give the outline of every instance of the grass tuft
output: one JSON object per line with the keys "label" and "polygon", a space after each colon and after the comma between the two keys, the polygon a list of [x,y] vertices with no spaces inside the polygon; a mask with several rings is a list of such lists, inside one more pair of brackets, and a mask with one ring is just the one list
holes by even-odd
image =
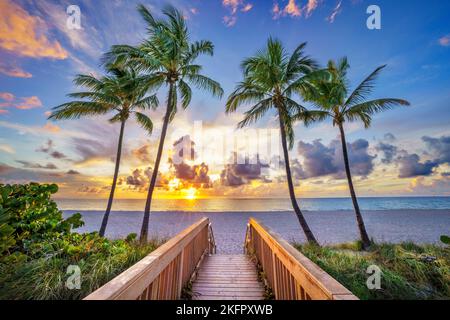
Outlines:
{"label": "grass tuft", "polygon": [[[419,245],[408,242],[399,244],[373,244],[369,252],[360,251],[360,243],[349,243],[332,246],[322,247],[307,245],[293,244],[296,248],[356,295],[362,300],[383,299],[450,299],[450,249],[434,245]],[[369,274],[365,272],[370,265],[376,265],[382,270],[381,285],[381,290],[369,290],[366,283]]]}

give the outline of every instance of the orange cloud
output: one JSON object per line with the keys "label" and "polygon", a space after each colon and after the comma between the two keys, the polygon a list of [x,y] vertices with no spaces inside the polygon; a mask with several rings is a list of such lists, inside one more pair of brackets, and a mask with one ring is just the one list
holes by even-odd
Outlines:
{"label": "orange cloud", "polygon": [[68,54],[58,41],[50,41],[47,36],[48,28],[45,22],[37,16],[32,16],[17,4],[9,0],[2,0],[0,3],[0,12],[2,12],[2,19],[0,19],[0,48],[16,54],[20,56],[40,58],[66,59]]}
{"label": "orange cloud", "polygon": [[3,64],[0,63],[0,73],[4,74],[11,77],[22,78],[31,78],[32,76],[32,74],[23,70],[19,67],[15,66],[7,66]]}
{"label": "orange cloud", "polygon": [[282,9],[278,3],[279,2],[274,2],[274,4],[272,10],[273,15],[273,19],[277,19],[283,16],[300,17],[301,15],[301,10],[299,6],[297,4],[295,0],[289,0],[288,4]]}
{"label": "orange cloud", "polygon": [[40,100],[37,96],[33,96],[31,97],[27,97],[21,98],[22,100],[22,102],[16,106],[17,109],[26,110],[40,107],[42,106],[42,102]]}
{"label": "orange cloud", "polygon": [[59,126],[51,124],[52,123],[46,123],[48,124],[44,125],[43,129],[49,132],[56,133],[60,131],[62,129]]}
{"label": "orange cloud", "polygon": [[292,16],[299,16],[301,15],[301,11],[297,4],[296,4],[295,0],[289,0],[289,1],[287,5],[284,9],[284,12],[289,15]]}

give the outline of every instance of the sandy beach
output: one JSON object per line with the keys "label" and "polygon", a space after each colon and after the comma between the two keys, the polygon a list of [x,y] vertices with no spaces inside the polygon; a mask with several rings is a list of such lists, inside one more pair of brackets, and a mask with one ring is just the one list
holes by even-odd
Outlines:
{"label": "sandy beach", "polygon": [[[217,252],[228,254],[233,254],[242,252],[246,223],[250,217],[254,217],[268,226],[287,240],[301,242],[305,239],[293,212],[282,211],[284,212],[257,212],[253,213],[225,212],[153,212],[150,221],[150,237],[163,238],[171,237],[202,217],[210,217],[217,245]],[[450,233],[450,210],[390,210],[388,211],[367,211],[363,212],[364,217],[369,234],[378,242],[392,242],[413,241],[417,243],[438,243],[441,235]],[[316,211],[314,212],[305,212],[305,216],[319,241],[323,244],[338,243],[346,242],[358,239],[358,235],[353,211]],[[107,229],[107,237],[116,238],[124,237],[130,233],[139,233],[142,220],[142,212],[132,211],[113,211]],[[100,225],[103,213],[102,211],[80,211],[86,226],[76,230],[80,232],[88,232],[97,231]],[[77,211],[68,210],[63,213],[67,217]]]}

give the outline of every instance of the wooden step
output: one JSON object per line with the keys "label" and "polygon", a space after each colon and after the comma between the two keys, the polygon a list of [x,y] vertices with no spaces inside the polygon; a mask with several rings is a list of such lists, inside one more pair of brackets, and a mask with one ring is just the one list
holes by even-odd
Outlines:
{"label": "wooden step", "polygon": [[193,284],[192,289],[194,300],[261,300],[264,296],[264,286],[258,279],[256,267],[249,257],[245,255],[213,255],[205,257],[200,267],[196,279]]}

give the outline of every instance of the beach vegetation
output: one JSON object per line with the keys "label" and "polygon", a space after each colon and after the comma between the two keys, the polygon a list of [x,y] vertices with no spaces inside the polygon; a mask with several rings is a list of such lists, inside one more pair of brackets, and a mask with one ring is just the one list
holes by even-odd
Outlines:
{"label": "beach vegetation", "polygon": [[184,110],[190,105],[192,94],[191,86],[209,93],[216,97],[222,98],[223,90],[219,83],[202,74],[202,66],[196,63],[197,58],[202,55],[213,56],[214,46],[212,42],[206,40],[196,41],[191,41],[184,14],[170,5],[162,12],[166,19],[156,19],[150,11],[143,5],[139,5],[138,10],[141,16],[146,23],[148,38],[142,43],[136,47],[127,45],[115,45],[104,57],[105,62],[117,65],[131,65],[143,73],[144,82],[152,90],[157,91],[165,86],[167,90],[166,107],[159,144],[148,191],[140,237],[141,242],[147,241],[151,204],[156,183],[165,140],[169,124],[174,118],[177,112],[178,102]]}
{"label": "beach vegetation", "polygon": [[[81,299],[107,282],[144,257],[159,245],[160,241],[150,241],[144,245],[135,240],[136,236],[131,235],[124,240],[109,240],[96,233],[77,233],[72,230],[83,225],[82,216],[78,213],[64,219],[62,213],[50,197],[58,191],[57,185],[32,183],[24,185],[0,185],[0,299]],[[71,286],[70,281],[74,275],[71,270],[79,270],[79,286]]]}
{"label": "beach vegetation", "polygon": [[[350,87],[347,75],[350,65],[347,58],[343,58],[336,62],[329,60],[327,67],[329,77],[312,79],[312,84],[308,89],[303,91],[303,98],[310,102],[320,110],[314,113],[314,117],[307,119],[306,123],[310,123],[320,121],[327,119],[331,119],[334,126],[338,127],[340,134],[345,170],[351,197],[355,212],[358,227],[363,248],[366,249],[370,246],[371,242],[362,217],[353,182],[344,127],[344,123],[359,121],[363,123],[365,128],[371,127],[372,116],[380,112],[386,111],[398,106],[410,106],[409,102],[403,99],[391,98],[381,98],[373,100],[368,100],[368,96],[372,93],[375,87],[375,82],[381,72],[386,66],[384,65],[377,68],[352,91]],[[304,113],[300,111],[296,117],[302,120],[305,119]]]}
{"label": "beach vegetation", "polygon": [[[368,251],[361,251],[361,242],[338,245],[318,247],[319,246],[294,244],[295,247],[358,297],[364,300],[395,300],[450,299],[450,249],[437,245],[419,245],[409,242],[397,244],[381,243],[373,243]],[[369,289],[366,283],[370,275],[366,272],[370,266],[376,266],[381,269],[381,284],[379,289]]]}
{"label": "beach vegetation", "polygon": [[114,174],[107,206],[99,232],[100,236],[104,236],[113,202],[114,195],[118,178],[122,149],[125,125],[132,114],[139,125],[150,134],[153,129],[153,124],[151,120],[144,112],[150,109],[155,109],[159,102],[156,95],[147,95],[150,86],[146,80],[133,69],[128,66],[119,66],[108,65],[106,68],[107,74],[100,78],[90,75],[77,75],[74,80],[75,85],[85,88],[87,90],[70,94],[67,96],[75,100],[65,103],[54,108],[48,119],[60,120],[75,119],[98,116],[114,113],[108,122],[120,124],[120,128]]}

